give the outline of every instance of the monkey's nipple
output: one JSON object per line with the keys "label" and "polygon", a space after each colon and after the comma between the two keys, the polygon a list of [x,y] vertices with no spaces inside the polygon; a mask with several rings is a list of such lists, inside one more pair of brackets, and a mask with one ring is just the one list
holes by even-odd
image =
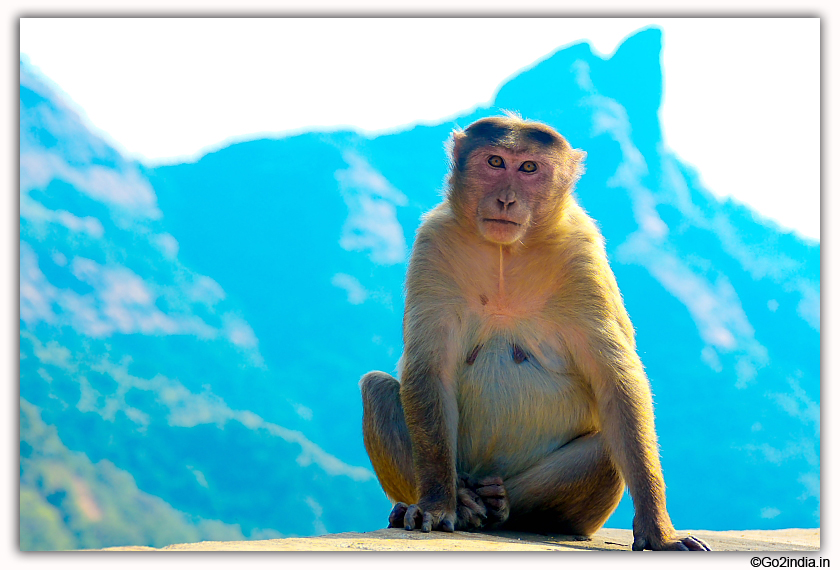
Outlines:
{"label": "monkey's nipple", "polygon": [[483,345],[477,345],[471,352],[467,357],[466,362],[467,365],[472,365],[475,361],[482,346]]}

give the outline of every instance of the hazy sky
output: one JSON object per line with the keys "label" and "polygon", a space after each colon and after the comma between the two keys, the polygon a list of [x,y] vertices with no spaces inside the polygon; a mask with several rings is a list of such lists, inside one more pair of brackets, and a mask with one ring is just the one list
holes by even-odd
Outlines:
{"label": "hazy sky", "polygon": [[191,159],[226,142],[319,127],[345,126],[376,133],[418,123],[435,123],[489,102],[504,80],[568,44],[586,39],[606,58],[628,34],[651,24],[663,29],[664,100],[661,115],[666,145],[698,169],[708,189],[721,196],[732,196],[803,235],[820,239],[820,22],[816,19],[273,19],[21,19],[20,51],[82,109],[88,121],[125,153],[151,164]]}

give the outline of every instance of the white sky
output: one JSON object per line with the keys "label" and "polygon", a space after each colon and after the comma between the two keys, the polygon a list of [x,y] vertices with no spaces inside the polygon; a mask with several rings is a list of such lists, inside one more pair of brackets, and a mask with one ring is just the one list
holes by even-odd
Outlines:
{"label": "white sky", "polygon": [[[665,142],[684,160],[696,166],[708,189],[720,196],[732,196],[798,233],[819,240],[820,224],[820,23],[818,19],[299,19],[26,19],[20,20],[20,51],[84,111],[90,123],[129,155],[151,164],[189,160],[226,142],[318,127],[346,126],[376,133],[419,122],[432,123],[489,102],[503,81],[565,45],[586,39],[603,55],[610,55],[625,36],[654,23],[663,29],[664,98],[661,113]],[[503,37],[503,49],[490,48]]]}

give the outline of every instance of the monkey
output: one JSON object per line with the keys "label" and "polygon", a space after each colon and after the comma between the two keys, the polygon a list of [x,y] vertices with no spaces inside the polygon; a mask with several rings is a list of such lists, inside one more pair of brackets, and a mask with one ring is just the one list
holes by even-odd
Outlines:
{"label": "monkey", "polygon": [[650,385],[635,347],[635,333],[607,258],[603,236],[572,192],[583,171],[584,151],[575,148],[549,125],[508,114],[481,119],[453,132],[448,144],[450,168],[443,202],[423,216],[412,250],[406,275],[403,326],[404,350],[396,368],[400,380],[382,371],[369,372],[361,378],[364,443],[378,480],[393,505],[388,527],[439,531],[507,529],[588,537],[601,527],[619,504],[626,483],[634,503],[633,550],[711,550],[700,538],[678,535],[667,512]]}

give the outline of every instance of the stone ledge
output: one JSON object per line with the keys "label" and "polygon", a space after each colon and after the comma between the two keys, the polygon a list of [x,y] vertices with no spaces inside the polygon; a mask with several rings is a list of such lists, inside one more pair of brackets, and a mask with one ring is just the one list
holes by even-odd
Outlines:
{"label": "stone ledge", "polygon": [[[601,529],[588,540],[577,540],[573,537],[557,535],[552,536],[505,531],[482,533],[455,532],[450,534],[441,532],[423,533],[417,531],[409,532],[399,529],[382,529],[365,533],[351,532],[310,537],[247,541],[209,542],[170,545],[159,549],[139,546],[114,547],[103,549],[109,551],[594,551],[629,550],[632,543],[632,531],[619,529]],[[712,531],[690,531],[692,535],[702,538],[714,551],[815,551],[820,549],[820,529],[785,529],[779,530]]]}

